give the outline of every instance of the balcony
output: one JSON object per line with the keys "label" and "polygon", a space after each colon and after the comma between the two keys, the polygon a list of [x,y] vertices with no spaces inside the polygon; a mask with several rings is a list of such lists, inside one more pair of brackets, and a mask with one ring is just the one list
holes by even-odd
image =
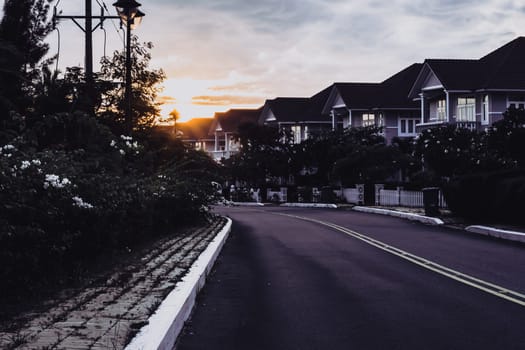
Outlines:
{"label": "balcony", "polygon": [[227,151],[221,150],[219,151],[211,151],[207,152],[215,161],[219,161],[223,158],[227,159],[238,152],[237,150],[233,151]]}

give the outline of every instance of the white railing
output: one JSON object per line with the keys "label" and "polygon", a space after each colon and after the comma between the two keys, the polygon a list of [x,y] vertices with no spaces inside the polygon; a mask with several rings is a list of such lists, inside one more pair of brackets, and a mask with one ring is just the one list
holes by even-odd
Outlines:
{"label": "white railing", "polygon": [[[390,190],[380,189],[379,192],[377,205],[384,206],[402,206],[407,207],[422,208],[424,207],[423,192],[421,191],[408,191],[400,189],[396,190]],[[447,205],[444,199],[443,195],[440,190],[438,199],[440,208],[447,208]]]}

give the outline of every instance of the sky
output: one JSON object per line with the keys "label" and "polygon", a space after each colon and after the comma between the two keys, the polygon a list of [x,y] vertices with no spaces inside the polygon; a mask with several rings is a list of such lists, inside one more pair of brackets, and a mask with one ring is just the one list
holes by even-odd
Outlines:
{"label": "sky", "polygon": [[[414,62],[423,62],[425,58],[478,58],[525,33],[525,3],[511,0],[393,0],[387,1],[365,0],[137,0],[143,5],[139,8],[146,14],[141,24],[134,32],[141,42],[153,42],[151,68],[163,68],[167,76],[161,98],[165,103],[161,111],[164,117],[177,108],[183,121],[195,117],[212,117],[214,113],[233,108],[258,108],[268,99],[287,96],[300,97],[312,96],[335,82],[380,82]],[[60,33],[60,68],[84,64],[84,44],[82,31],[70,20],[62,20],[58,26]],[[122,33],[117,22],[107,21],[104,26],[107,34],[98,28],[94,33],[94,52],[95,70],[100,57],[123,47]],[[80,15],[84,13],[85,0],[59,0],[52,3],[65,15]],[[100,12],[98,3],[105,3],[114,16],[113,0],[92,0],[94,15]],[[58,32],[54,32],[47,38],[51,46],[50,55],[58,52]]]}

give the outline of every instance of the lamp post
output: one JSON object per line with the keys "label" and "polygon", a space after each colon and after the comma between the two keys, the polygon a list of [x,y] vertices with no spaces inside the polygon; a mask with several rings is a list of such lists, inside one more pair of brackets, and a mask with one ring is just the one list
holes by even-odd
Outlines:
{"label": "lamp post", "polygon": [[141,19],[145,14],[137,8],[142,5],[134,0],[118,0],[113,4],[116,8],[121,20],[126,26],[126,56],[125,69],[126,73],[125,78],[125,124],[128,134],[131,134],[133,126],[131,102],[132,94],[132,79],[131,72],[132,68],[131,59],[131,29],[136,27],[140,23]]}

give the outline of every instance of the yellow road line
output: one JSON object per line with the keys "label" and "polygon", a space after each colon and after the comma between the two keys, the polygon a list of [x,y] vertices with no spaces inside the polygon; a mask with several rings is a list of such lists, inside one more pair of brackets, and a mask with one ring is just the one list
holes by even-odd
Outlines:
{"label": "yellow road line", "polygon": [[274,213],[276,215],[285,216],[312,222],[329,227],[353,237],[382,250],[427,269],[457,281],[488,293],[525,307],[525,295],[486,281],[474,277],[452,269],[416,255],[410,253],[365,235],[341,226],[332,223],[310,218],[290,214]]}

